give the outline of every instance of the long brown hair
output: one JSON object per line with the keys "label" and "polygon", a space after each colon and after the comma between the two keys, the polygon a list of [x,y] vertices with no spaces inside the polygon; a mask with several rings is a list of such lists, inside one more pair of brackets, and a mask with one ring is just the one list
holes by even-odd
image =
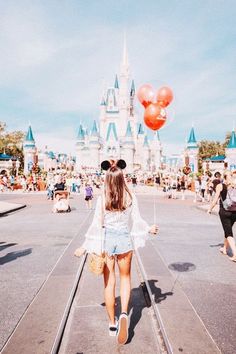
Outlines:
{"label": "long brown hair", "polygon": [[106,173],[105,180],[105,210],[112,211],[123,211],[131,204],[132,200],[132,196],[126,184],[123,173],[121,169],[115,165],[114,165],[108,169]]}

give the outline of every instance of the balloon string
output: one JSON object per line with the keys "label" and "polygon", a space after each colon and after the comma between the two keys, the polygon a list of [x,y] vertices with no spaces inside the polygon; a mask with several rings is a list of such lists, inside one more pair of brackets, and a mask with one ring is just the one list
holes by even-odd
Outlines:
{"label": "balloon string", "polygon": [[[153,208],[154,218],[153,216],[154,222],[154,226],[156,223],[156,189],[155,192],[153,194]],[[154,183],[154,187],[155,189],[155,185]]]}

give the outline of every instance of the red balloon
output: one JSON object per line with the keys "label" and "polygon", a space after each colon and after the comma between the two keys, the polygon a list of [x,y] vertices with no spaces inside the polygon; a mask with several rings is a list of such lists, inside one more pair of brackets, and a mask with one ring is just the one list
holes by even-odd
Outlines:
{"label": "red balloon", "polygon": [[150,104],[152,103],[155,96],[154,90],[153,89],[151,85],[147,84],[144,84],[146,85],[143,85],[138,89],[137,96],[140,102],[145,108]]}
{"label": "red balloon", "polygon": [[156,103],[152,103],[148,105],[148,106],[145,110],[144,117],[144,121],[145,123],[150,129],[155,130],[159,130],[166,122],[166,113],[164,116],[163,111],[163,109]]}
{"label": "red balloon", "polygon": [[163,87],[159,89],[157,93],[157,103],[158,103],[160,107],[164,108],[168,106],[171,102],[173,99],[173,93],[171,89],[167,87]]}

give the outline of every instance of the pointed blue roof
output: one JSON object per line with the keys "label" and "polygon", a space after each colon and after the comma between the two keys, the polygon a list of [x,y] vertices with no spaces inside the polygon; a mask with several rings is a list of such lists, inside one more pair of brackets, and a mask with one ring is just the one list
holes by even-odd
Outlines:
{"label": "pointed blue roof", "polygon": [[118,140],[118,138],[116,130],[116,126],[114,122],[110,122],[108,128],[107,134],[106,141],[109,141],[112,136],[112,133],[114,138],[116,140]]}
{"label": "pointed blue roof", "polygon": [[138,136],[140,134],[144,134],[144,131],[142,123],[140,123],[138,129]]}
{"label": "pointed blue roof", "polygon": [[25,139],[27,142],[32,141],[30,142],[34,142],[34,140],[31,126],[29,125],[28,131]]}
{"label": "pointed blue roof", "polygon": [[194,128],[192,126],[190,133],[188,141],[188,144],[192,144],[192,143],[196,144],[197,142],[195,136]]}
{"label": "pointed blue roof", "polygon": [[116,74],[114,86],[114,88],[119,89],[119,86],[117,74]]}
{"label": "pointed blue roof", "polygon": [[131,93],[131,97],[135,92],[135,89],[134,80],[132,80],[131,88],[130,95]]}
{"label": "pointed blue roof", "polygon": [[92,129],[91,134],[91,136],[98,136],[99,135],[98,132],[96,121],[94,120]]}
{"label": "pointed blue roof", "polygon": [[128,121],[127,126],[125,137],[132,137],[132,131],[130,121]]}
{"label": "pointed blue roof", "polygon": [[84,131],[82,125],[80,124],[78,133],[77,138],[80,140],[84,140]]}
{"label": "pointed blue roof", "polygon": [[100,105],[105,106],[106,104],[104,96],[103,95]]}
{"label": "pointed blue roof", "polygon": [[231,134],[230,140],[227,146],[227,148],[236,148],[236,135],[234,129]]}
{"label": "pointed blue roof", "polygon": [[145,147],[149,147],[148,138],[146,134],[145,136],[143,146]]}

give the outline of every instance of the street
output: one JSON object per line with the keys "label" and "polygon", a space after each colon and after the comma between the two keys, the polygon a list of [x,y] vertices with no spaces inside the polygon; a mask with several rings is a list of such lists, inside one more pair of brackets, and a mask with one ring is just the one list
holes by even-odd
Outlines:
{"label": "street", "polygon": [[[236,265],[218,251],[223,239],[223,234],[218,217],[214,215],[208,216],[205,211],[199,210],[190,198],[184,201],[167,199],[160,195],[156,196],[152,194],[139,194],[138,198],[142,215],[151,225],[156,221],[160,229],[159,235],[148,241],[162,259],[176,281],[182,288],[212,338],[223,353],[230,354],[235,352],[236,344],[235,330],[236,326]],[[0,348],[2,347],[53,269],[69,243],[77,236],[82,225],[88,227],[93,212],[86,210],[82,196],[72,195],[71,202],[72,212],[68,214],[51,214],[52,201],[46,200],[46,195],[33,193],[23,194],[1,194],[1,200],[27,204],[26,208],[0,218],[1,239],[0,244],[0,277],[1,281],[0,296],[0,309],[1,313],[0,324]],[[179,325],[177,317],[175,325]]]}

